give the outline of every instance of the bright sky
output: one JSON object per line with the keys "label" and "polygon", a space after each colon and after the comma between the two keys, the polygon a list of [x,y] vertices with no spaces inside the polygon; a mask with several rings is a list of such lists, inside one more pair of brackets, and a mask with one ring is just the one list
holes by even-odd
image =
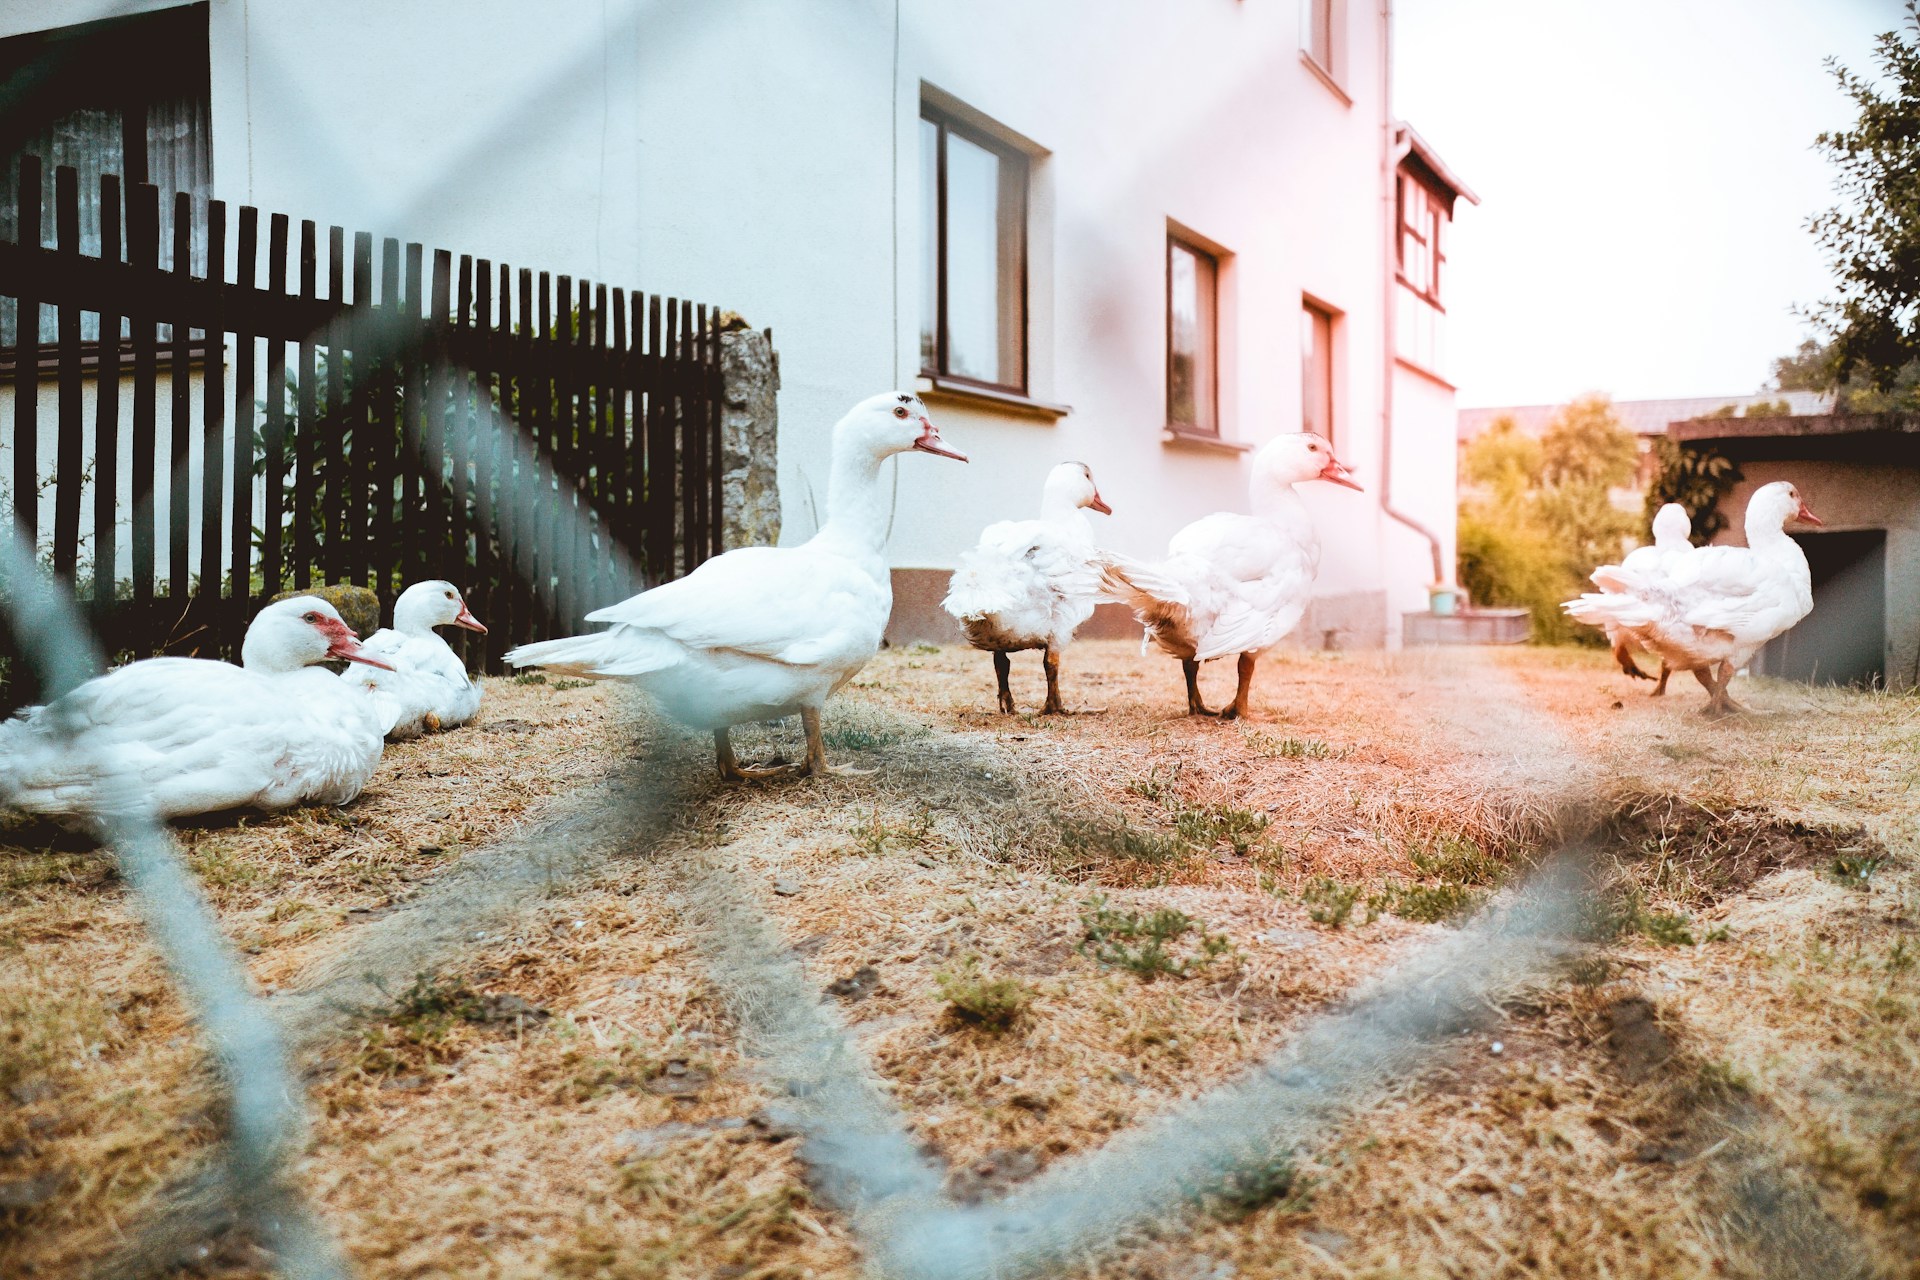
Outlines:
{"label": "bright sky", "polygon": [[1396,0],[1395,106],[1483,201],[1456,209],[1448,299],[1450,360],[1462,407],[1561,402],[1585,390],[1603,390],[1622,400],[1743,393],[1761,390],[1773,358],[1789,353],[1808,332],[1790,309],[1823,296],[1832,278],[1805,225],[1808,216],[1833,204],[1831,165],[1811,147],[1814,134],[1855,119],[1821,59],[1831,54],[1856,72],[1872,73],[1873,37],[1907,22],[1895,0]]}

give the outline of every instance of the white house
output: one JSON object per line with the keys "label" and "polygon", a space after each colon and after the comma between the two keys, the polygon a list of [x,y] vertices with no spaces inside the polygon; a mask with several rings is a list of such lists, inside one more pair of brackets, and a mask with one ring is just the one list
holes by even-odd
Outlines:
{"label": "white house", "polygon": [[1401,611],[1424,608],[1429,581],[1452,574],[1456,423],[1443,346],[1446,228],[1465,187],[1391,109],[1391,5],[1345,0],[853,0],[829,5],[753,0],[611,0],[595,5],[536,5],[504,0],[214,0],[189,6],[162,0],[0,0],[0,71],[58,45],[83,70],[91,41],[118,40],[153,53],[111,102],[77,102],[62,153],[271,211],[723,305],[772,330],[781,358],[779,465],[786,540],[810,534],[825,484],[828,427],[855,399],[891,387],[918,387],[968,467],[910,455],[897,464],[895,637],[932,634],[945,575],[985,522],[1032,512],[1045,471],[1062,458],[1088,461],[1117,514],[1098,527],[1112,547],[1151,555],[1186,521],[1245,502],[1246,452],[1276,432],[1325,431],[1367,492],[1309,485],[1326,552],[1303,643],[1397,644]]}

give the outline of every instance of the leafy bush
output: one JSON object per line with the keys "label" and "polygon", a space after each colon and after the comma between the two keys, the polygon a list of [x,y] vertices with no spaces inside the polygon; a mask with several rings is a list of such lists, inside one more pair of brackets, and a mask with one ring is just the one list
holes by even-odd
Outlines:
{"label": "leafy bush", "polygon": [[1538,441],[1523,434],[1511,418],[1501,420],[1469,445],[1463,458],[1463,475],[1473,490],[1462,502],[1458,522],[1458,577],[1478,603],[1526,607],[1532,616],[1534,640],[1539,643],[1602,643],[1601,633],[1567,620],[1560,605],[1580,591],[1591,569],[1620,557],[1626,536],[1638,532],[1638,521],[1612,505],[1611,490],[1632,481],[1638,458],[1635,437],[1620,424],[1605,396],[1587,396],[1566,405]]}

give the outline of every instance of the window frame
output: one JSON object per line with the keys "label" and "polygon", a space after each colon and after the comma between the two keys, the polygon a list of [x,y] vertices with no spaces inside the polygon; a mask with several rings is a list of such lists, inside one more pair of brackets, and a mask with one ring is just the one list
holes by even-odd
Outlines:
{"label": "window frame", "polygon": [[[929,101],[922,100],[919,119],[935,126],[937,155],[933,223],[933,250],[935,257],[935,294],[933,305],[935,335],[933,368],[922,365],[918,372],[922,378],[1027,398],[1032,380],[1030,263],[1030,227],[1034,160],[1027,152]],[[1019,317],[1017,337],[1019,376],[1016,382],[995,382],[949,371],[948,266],[947,138],[953,133],[997,156],[1003,164],[1017,162],[1020,179],[1019,199],[1013,222],[1018,234],[1018,265]]]}
{"label": "window frame", "polygon": [[[1223,438],[1220,387],[1222,332],[1220,321],[1221,268],[1224,255],[1191,237],[1168,228],[1163,260],[1164,282],[1164,406],[1165,429],[1174,435],[1218,440]],[[1174,416],[1174,304],[1173,263],[1176,250],[1183,250],[1211,266],[1212,276],[1211,305],[1211,329],[1212,339],[1210,368],[1206,371],[1212,424],[1182,422]]]}
{"label": "window frame", "polygon": [[[1335,328],[1342,313],[1318,301],[1309,295],[1303,295],[1301,302],[1301,321],[1304,331],[1317,337],[1324,331],[1325,344],[1316,341],[1314,349],[1321,353],[1321,364],[1323,368],[1325,419],[1317,432],[1331,444],[1335,444],[1336,409]],[[1305,346],[1303,342],[1302,389],[1302,431],[1314,430],[1307,422],[1307,403],[1311,379],[1305,358]]]}
{"label": "window frame", "polygon": [[[1442,300],[1442,269],[1446,261],[1443,245],[1443,232],[1451,220],[1445,201],[1417,175],[1402,168],[1396,200],[1396,279],[1415,296],[1443,314],[1446,309]],[[1421,246],[1420,279],[1408,272],[1408,240]],[[1410,217],[1410,194],[1417,195],[1420,207],[1417,215]]]}

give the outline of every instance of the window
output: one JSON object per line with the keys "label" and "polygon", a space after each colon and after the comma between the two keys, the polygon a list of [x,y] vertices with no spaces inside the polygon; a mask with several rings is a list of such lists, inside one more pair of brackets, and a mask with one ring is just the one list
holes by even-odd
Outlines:
{"label": "window", "polygon": [[921,119],[923,242],[921,369],[926,376],[950,378],[1022,394],[1026,391],[1026,225],[1028,161],[1023,153],[928,106]]}
{"label": "window", "polygon": [[[189,192],[201,208],[211,191],[208,5],[199,4],[0,40],[0,81],[8,101],[7,128],[0,140],[0,240],[18,239],[17,164],[22,154],[40,156],[47,176],[41,219],[44,242],[53,243],[53,171],[60,165],[77,169],[82,253],[100,252],[99,178],[105,172],[120,175],[126,184],[149,182],[159,186],[163,264],[172,238],[172,193]],[[0,300],[0,346],[13,346],[17,337],[17,304]],[[57,321],[52,308],[41,308],[41,339],[54,341]],[[204,272],[205,239],[195,238],[194,270]],[[82,337],[98,338],[98,315],[86,314]]]}
{"label": "window", "polygon": [[1172,430],[1218,435],[1218,260],[1214,255],[1171,236],[1167,243],[1167,423]]}
{"label": "window", "polygon": [[1333,314],[1309,302],[1303,304],[1301,320],[1302,344],[1302,430],[1317,433],[1331,441],[1333,437]]}
{"label": "window", "polygon": [[1437,307],[1441,305],[1442,270],[1445,261],[1444,234],[1449,218],[1445,205],[1431,193],[1425,185],[1412,175],[1402,173],[1400,177],[1398,270],[1400,279],[1415,293]]}
{"label": "window", "polygon": [[1323,74],[1328,81],[1336,86],[1344,77],[1344,50],[1341,36],[1346,0],[1304,0],[1303,50],[1307,57]]}

